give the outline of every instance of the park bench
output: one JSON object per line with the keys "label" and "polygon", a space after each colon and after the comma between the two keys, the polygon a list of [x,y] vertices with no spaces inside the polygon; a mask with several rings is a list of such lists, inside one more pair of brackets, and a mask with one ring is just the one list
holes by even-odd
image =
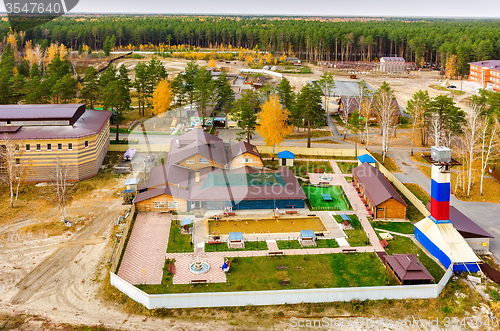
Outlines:
{"label": "park bench", "polygon": [[222,243],[222,241],[208,241],[208,244],[218,244]]}
{"label": "park bench", "polygon": [[277,255],[281,256],[284,255],[284,252],[282,251],[272,251],[267,254],[270,256],[279,256]]}
{"label": "park bench", "polygon": [[169,268],[168,266],[169,271],[171,274],[175,274],[176,270],[175,265],[170,263],[169,264]]}
{"label": "park bench", "polygon": [[320,169],[322,168],[318,169],[316,169],[315,168],[314,173],[324,173],[324,169]]}
{"label": "park bench", "polygon": [[355,253],[356,251],[356,249],[354,248],[346,248],[341,251],[344,253]]}
{"label": "park bench", "polygon": [[207,283],[207,280],[205,279],[200,279],[196,280],[191,280],[190,283],[193,284],[200,284]]}
{"label": "park bench", "polygon": [[383,248],[386,248],[388,245],[387,241],[385,240],[387,239],[383,239],[379,241],[381,242],[380,243]]}
{"label": "park bench", "polygon": [[297,211],[295,210],[290,210],[285,212],[287,213],[285,214],[297,214]]}
{"label": "park bench", "polygon": [[224,216],[234,216],[237,215],[233,212],[226,212],[225,211]]}

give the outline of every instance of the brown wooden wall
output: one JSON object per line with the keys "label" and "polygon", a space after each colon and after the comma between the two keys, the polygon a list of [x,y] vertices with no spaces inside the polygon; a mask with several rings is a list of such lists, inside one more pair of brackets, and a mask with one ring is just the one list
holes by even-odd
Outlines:
{"label": "brown wooden wall", "polygon": [[[393,198],[389,199],[375,207],[374,218],[393,218],[402,219],[406,218],[406,207],[398,201]],[[385,208],[385,212],[378,210],[378,208]]]}
{"label": "brown wooden wall", "polygon": [[[208,167],[213,167],[225,169],[225,165],[215,162],[212,160],[199,154],[196,154],[176,164],[188,168],[192,170],[197,170],[202,169]],[[209,159],[209,163],[205,164],[201,164],[200,162],[200,158],[202,158]],[[194,160],[192,159],[196,160],[194,164],[190,164],[186,163],[188,159],[189,160]]]}
{"label": "brown wooden wall", "polygon": [[[236,157],[231,161],[230,166],[231,168],[235,168],[245,166],[259,167],[263,167],[264,166],[262,161],[261,158],[253,154],[249,153],[243,153],[243,154]],[[243,163],[243,158],[248,158],[252,159],[252,163]]]}
{"label": "brown wooden wall", "polygon": [[[154,211],[159,212],[166,211],[170,211],[187,212],[187,200],[176,197],[173,197],[169,195],[164,194],[147,200],[140,201],[135,204],[136,210],[141,212]],[[178,201],[178,209],[168,209],[168,201]],[[154,202],[159,202],[161,201],[165,202],[165,208],[154,208]]]}

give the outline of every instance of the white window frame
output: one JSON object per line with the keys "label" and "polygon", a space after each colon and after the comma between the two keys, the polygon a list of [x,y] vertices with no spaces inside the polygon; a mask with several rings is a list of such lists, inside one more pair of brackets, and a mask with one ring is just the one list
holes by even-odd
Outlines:
{"label": "white window frame", "polygon": [[210,161],[208,159],[204,158],[200,158],[199,160],[200,164],[210,164]]}
{"label": "white window frame", "polygon": [[68,143],[68,150],[73,150],[73,143]]}
{"label": "white window frame", "polygon": [[87,142],[86,140],[84,144],[85,148],[86,148],[90,147],[88,146],[90,145],[88,139]]}
{"label": "white window frame", "polygon": [[52,144],[51,143],[47,143],[46,147],[47,151],[52,151]]}
{"label": "white window frame", "polygon": [[26,144],[25,147],[25,151],[31,151],[31,144]]}
{"label": "white window frame", "polygon": [[167,203],[167,207],[170,209],[178,209],[178,201],[168,201]]}
{"label": "white window frame", "polygon": [[247,163],[251,163],[253,162],[252,158],[242,158],[242,163],[247,164]]}
{"label": "white window frame", "polygon": [[63,149],[63,144],[62,143],[58,143],[57,145],[57,149],[58,151],[62,151]]}
{"label": "white window frame", "polygon": [[36,144],[36,151],[41,151],[41,144]]}
{"label": "white window frame", "polygon": [[154,208],[157,209],[164,209],[165,207],[165,202],[163,201],[155,201],[154,204]]}
{"label": "white window frame", "polygon": [[187,159],[185,164],[196,164],[196,160],[194,159]]}

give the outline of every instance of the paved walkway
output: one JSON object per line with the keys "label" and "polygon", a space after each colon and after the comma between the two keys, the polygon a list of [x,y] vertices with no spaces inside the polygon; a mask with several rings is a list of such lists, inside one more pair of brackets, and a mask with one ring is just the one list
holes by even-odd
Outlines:
{"label": "paved walkway", "polygon": [[[381,245],[376,234],[367,218],[368,214],[366,208],[353,186],[345,181],[344,177],[342,176],[342,186],[353,208],[354,212],[358,217],[364,230],[367,235],[369,240],[375,251],[380,252],[385,252]],[[335,161],[331,160],[330,163],[336,175],[342,175],[340,170]]]}
{"label": "paved walkway", "polygon": [[137,217],[131,234],[117,275],[131,284],[160,284],[163,276],[163,268],[165,264],[165,253],[167,248],[170,228],[170,218],[169,214],[150,213],[139,213]]}

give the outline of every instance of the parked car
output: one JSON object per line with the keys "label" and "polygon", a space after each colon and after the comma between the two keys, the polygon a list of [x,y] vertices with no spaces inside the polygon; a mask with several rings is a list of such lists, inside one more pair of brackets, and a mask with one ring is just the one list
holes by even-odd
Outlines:
{"label": "parked car", "polygon": [[450,85],[445,88],[451,89],[455,89],[457,87],[454,85]]}

